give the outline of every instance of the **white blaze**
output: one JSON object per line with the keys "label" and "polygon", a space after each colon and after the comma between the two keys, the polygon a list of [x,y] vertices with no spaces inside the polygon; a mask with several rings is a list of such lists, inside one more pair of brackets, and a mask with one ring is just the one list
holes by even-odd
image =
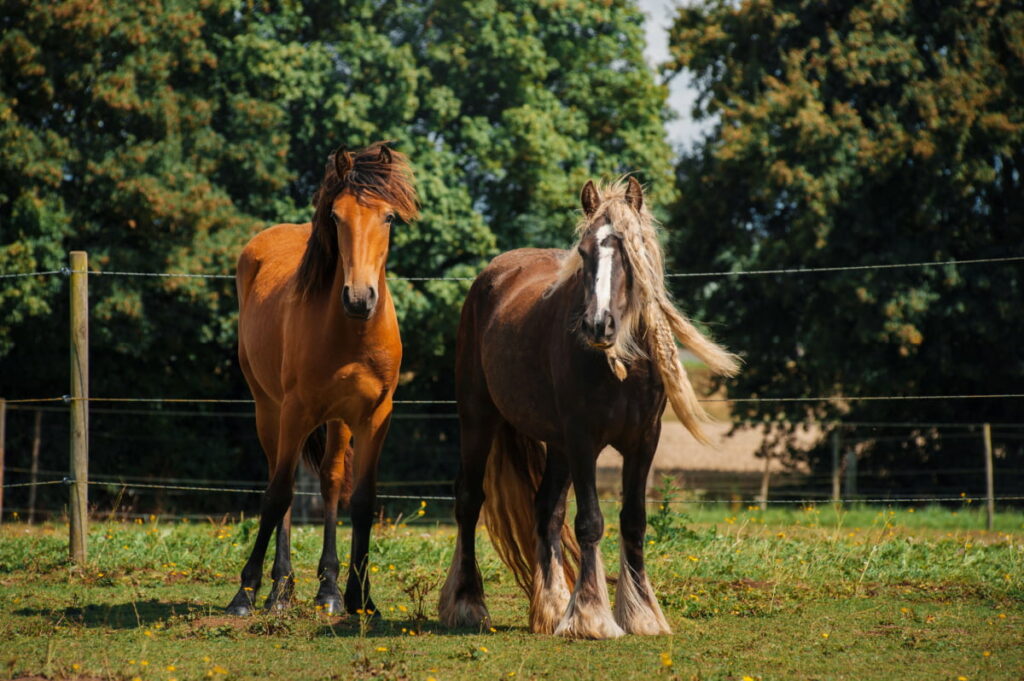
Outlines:
{"label": "white blaze", "polygon": [[597,318],[610,311],[611,295],[612,264],[614,253],[614,247],[602,245],[604,241],[613,231],[610,225],[606,224],[598,230],[596,237],[599,253],[596,273],[595,292],[596,296],[595,325]]}

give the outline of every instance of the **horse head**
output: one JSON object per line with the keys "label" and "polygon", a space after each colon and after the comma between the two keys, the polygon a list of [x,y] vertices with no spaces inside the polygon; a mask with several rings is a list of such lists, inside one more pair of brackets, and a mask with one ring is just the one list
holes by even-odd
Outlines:
{"label": "horse head", "polygon": [[322,184],[314,198],[316,209],[310,243],[299,277],[302,291],[306,295],[331,285],[339,266],[341,274],[339,294],[344,311],[350,318],[367,319],[371,317],[381,296],[392,225],[398,217],[409,222],[418,216],[417,200],[410,170],[405,156],[388,148],[387,142],[378,142],[354,152],[339,147],[328,160]]}
{"label": "horse head", "polygon": [[[614,346],[629,314],[631,301],[632,271],[625,247],[623,230],[615,224],[621,213],[602,201],[592,181],[587,181],[581,193],[581,201],[586,221],[577,249],[581,264],[580,270],[583,283],[583,300],[579,320],[579,329],[584,341],[594,348],[605,350]],[[625,203],[638,214],[643,204],[642,187],[631,176],[625,194]]]}

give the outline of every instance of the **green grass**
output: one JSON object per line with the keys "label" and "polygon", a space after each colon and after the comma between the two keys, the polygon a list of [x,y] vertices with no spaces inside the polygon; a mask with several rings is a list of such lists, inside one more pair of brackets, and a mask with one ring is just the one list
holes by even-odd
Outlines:
{"label": "green grass", "polygon": [[[160,522],[93,524],[89,546],[90,564],[80,569],[66,564],[66,527],[7,524],[0,528],[0,678],[29,677],[167,681],[201,679],[693,679],[1020,679],[1024,672],[1024,513],[999,513],[994,532],[983,532],[983,516],[970,505],[960,510],[855,508],[838,514],[829,507],[758,510],[707,505],[653,509],[647,550],[650,577],[676,634],[588,643],[532,634],[525,629],[527,603],[481,533],[482,565],[494,629],[448,631],[436,622],[436,595],[452,552],[453,528],[436,524],[376,527],[372,552],[374,596],[385,617],[378,621],[326,617],[311,607],[320,542],[319,527],[296,527],[293,547],[301,603],[285,614],[262,614],[243,620],[224,617],[220,609],[232,596],[255,529],[253,521],[227,525]],[[618,532],[610,508],[607,536],[602,546],[609,573],[617,573]]]}

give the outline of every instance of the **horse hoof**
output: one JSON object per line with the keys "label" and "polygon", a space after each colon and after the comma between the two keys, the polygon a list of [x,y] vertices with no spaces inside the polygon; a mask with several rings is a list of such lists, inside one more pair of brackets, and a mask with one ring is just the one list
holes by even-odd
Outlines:
{"label": "horse hoof", "polygon": [[255,589],[242,588],[236,595],[225,609],[228,615],[239,616],[248,616],[253,614]]}
{"label": "horse hoof", "polygon": [[321,612],[330,615],[336,615],[345,611],[340,596],[317,597],[314,602],[315,607]]}
{"label": "horse hoof", "polygon": [[267,611],[274,612],[283,612],[287,610],[292,606],[292,602],[290,600],[282,599],[277,599],[273,600],[268,598],[264,606]]}
{"label": "horse hoof", "polygon": [[627,634],[613,619],[610,612],[602,612],[595,610],[582,612],[571,607],[563,617],[554,631],[554,635],[572,639],[581,639],[602,640],[619,638]]}
{"label": "horse hoof", "polygon": [[463,600],[439,609],[440,621],[446,626],[452,628],[466,628],[489,627],[490,623],[489,613],[483,602],[476,602],[468,600]]}
{"label": "horse hoof", "polygon": [[375,605],[372,599],[361,600],[353,597],[347,592],[344,601],[346,610],[350,614],[369,615],[380,618],[380,614]]}
{"label": "horse hoof", "polygon": [[364,608],[347,608],[348,613],[357,615],[361,617],[369,617],[375,621],[382,619],[382,614],[371,604]]}

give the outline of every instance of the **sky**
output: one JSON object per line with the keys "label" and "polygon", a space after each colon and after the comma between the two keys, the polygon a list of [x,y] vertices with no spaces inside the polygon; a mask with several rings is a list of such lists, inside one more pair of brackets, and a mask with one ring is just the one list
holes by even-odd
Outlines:
{"label": "sky", "polygon": [[[682,74],[671,81],[670,86],[669,105],[678,115],[677,119],[666,125],[669,142],[677,151],[681,148],[690,148],[699,135],[708,125],[702,125],[693,121],[690,112],[696,93],[689,83],[689,78]],[[668,45],[668,33],[676,8],[679,4],[679,0],[639,0],[638,4],[645,16],[646,47],[645,55],[649,64],[655,67],[669,58]]]}

